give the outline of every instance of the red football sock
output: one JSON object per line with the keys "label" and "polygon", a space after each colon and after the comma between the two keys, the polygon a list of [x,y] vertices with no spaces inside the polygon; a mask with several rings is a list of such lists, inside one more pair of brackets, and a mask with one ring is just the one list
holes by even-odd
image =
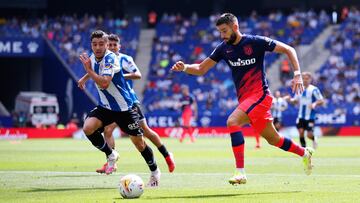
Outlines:
{"label": "red football sock", "polygon": [[233,146],[232,148],[236,163],[236,168],[244,168],[244,144],[237,146]]}
{"label": "red football sock", "polygon": [[243,135],[241,131],[240,130],[241,128],[237,126],[230,126],[232,127],[228,127],[228,128],[230,132],[231,140],[232,144],[232,148],[235,159],[236,164],[236,168],[244,168],[244,143],[245,143]]}
{"label": "red football sock", "polygon": [[286,151],[288,151],[296,154],[300,156],[303,156],[305,152],[305,149],[302,147],[298,145],[288,138],[282,137],[280,137],[280,139],[276,146]]}

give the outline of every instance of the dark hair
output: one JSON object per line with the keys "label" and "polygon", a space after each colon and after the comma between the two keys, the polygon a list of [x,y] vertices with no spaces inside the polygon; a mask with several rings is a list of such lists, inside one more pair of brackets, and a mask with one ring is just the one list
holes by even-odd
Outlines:
{"label": "dark hair", "polygon": [[222,24],[229,24],[237,22],[237,20],[236,16],[231,13],[224,13],[217,19],[216,24],[216,26],[218,26]]}
{"label": "dark hair", "polygon": [[120,43],[120,37],[119,39],[118,35],[114,34],[109,34],[108,36],[108,40],[112,41],[116,41],[116,42]]}
{"label": "dark hair", "polygon": [[95,38],[105,38],[107,42],[107,35],[104,31],[100,30],[96,30],[92,32],[91,35],[91,41]]}

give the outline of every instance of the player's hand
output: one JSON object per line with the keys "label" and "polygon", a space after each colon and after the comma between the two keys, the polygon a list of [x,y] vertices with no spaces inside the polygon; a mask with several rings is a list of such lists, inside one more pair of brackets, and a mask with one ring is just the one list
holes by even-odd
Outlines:
{"label": "player's hand", "polygon": [[297,75],[295,75],[293,80],[292,83],[292,92],[296,94],[300,94],[299,95],[303,93],[304,89],[303,82],[301,74]]}
{"label": "player's hand", "polygon": [[176,62],[172,67],[171,70],[174,71],[180,72],[184,70],[185,68],[185,64],[181,61]]}
{"label": "player's hand", "polygon": [[86,54],[88,53],[83,53],[81,54],[80,54],[79,58],[83,65],[86,72],[90,71],[91,69],[92,71],[91,65],[91,61],[88,55]]}

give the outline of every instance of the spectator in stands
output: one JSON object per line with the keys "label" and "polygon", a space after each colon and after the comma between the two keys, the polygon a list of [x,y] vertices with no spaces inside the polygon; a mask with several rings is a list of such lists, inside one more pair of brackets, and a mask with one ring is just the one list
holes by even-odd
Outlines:
{"label": "spectator in stands", "polygon": [[190,136],[191,142],[195,142],[195,138],[193,132],[192,124],[191,124],[193,120],[197,118],[197,104],[194,96],[190,94],[189,87],[184,85],[183,87],[182,85],[182,97],[180,101],[180,106],[182,110],[182,115],[181,113],[183,132],[180,138],[180,142],[184,142],[182,141],[184,140],[186,135]]}
{"label": "spectator in stands", "polygon": [[281,80],[284,85],[285,81],[291,79],[291,73],[290,75],[291,70],[289,62],[287,59],[284,59],[281,64],[280,75]]}
{"label": "spectator in stands", "polygon": [[150,28],[152,28],[156,26],[157,20],[157,13],[154,11],[150,11],[148,15],[148,24]]}

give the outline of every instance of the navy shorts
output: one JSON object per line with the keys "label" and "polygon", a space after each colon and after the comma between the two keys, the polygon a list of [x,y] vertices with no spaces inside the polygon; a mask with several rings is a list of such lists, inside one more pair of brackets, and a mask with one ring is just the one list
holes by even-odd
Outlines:
{"label": "navy shorts", "polygon": [[112,111],[108,109],[104,108],[100,106],[96,106],[88,115],[88,117],[95,117],[101,121],[102,121],[104,127],[114,122],[119,126],[121,130],[129,135],[134,136],[142,136],[143,132],[139,125],[139,115],[137,111],[133,109],[131,109],[127,111]]}

